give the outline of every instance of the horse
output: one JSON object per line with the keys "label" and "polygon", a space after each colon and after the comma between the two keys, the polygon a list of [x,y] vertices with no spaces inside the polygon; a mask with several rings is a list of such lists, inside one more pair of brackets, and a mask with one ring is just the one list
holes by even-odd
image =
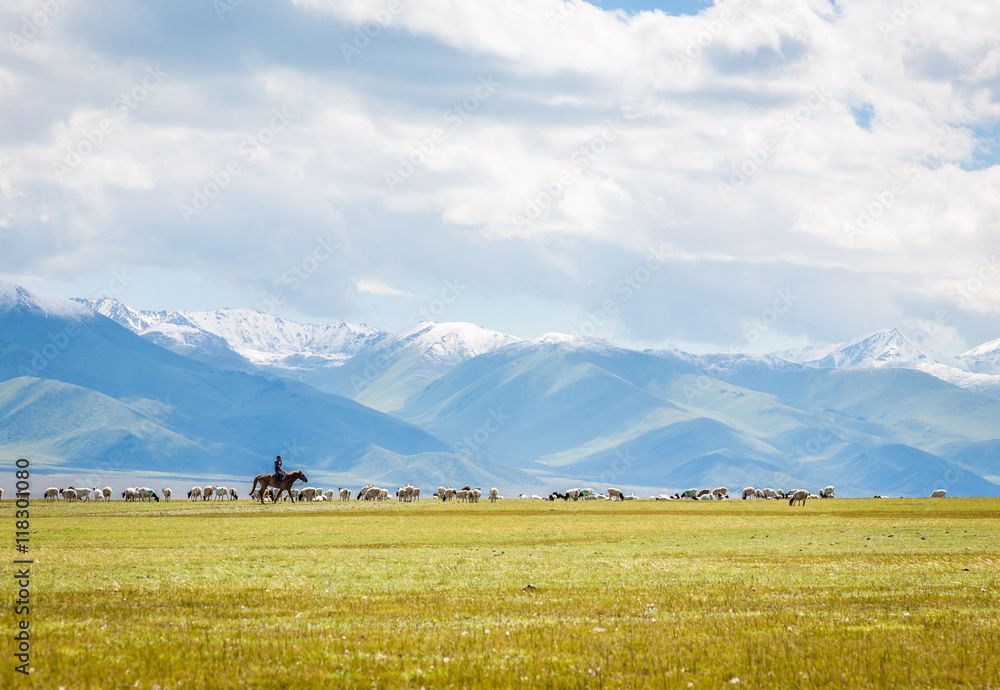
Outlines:
{"label": "horse", "polygon": [[280,497],[282,492],[287,492],[291,497],[290,490],[294,482],[300,480],[305,483],[308,483],[308,479],[302,470],[295,470],[285,474],[285,479],[281,482],[276,481],[273,474],[266,473],[255,476],[250,493],[251,499],[259,483],[260,485],[260,500],[263,505],[265,490],[272,487],[278,489],[278,494],[274,497],[273,502],[277,502]]}

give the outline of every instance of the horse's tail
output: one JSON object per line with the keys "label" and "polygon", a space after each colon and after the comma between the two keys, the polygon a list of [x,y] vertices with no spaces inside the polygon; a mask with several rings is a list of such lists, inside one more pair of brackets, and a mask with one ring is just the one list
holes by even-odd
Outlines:
{"label": "horse's tail", "polygon": [[249,494],[252,498],[254,492],[257,488],[258,483],[260,479],[260,475],[254,477],[253,483]]}

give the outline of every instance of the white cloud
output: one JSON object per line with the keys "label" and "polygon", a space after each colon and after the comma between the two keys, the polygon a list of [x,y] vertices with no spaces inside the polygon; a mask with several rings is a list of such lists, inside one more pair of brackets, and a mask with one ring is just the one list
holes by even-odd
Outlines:
{"label": "white cloud", "polygon": [[[596,307],[651,246],[670,246],[676,262],[622,310],[616,335],[638,342],[729,342],[743,320],[764,308],[775,287],[795,286],[806,306],[777,325],[785,339],[845,339],[878,328],[927,320],[997,241],[999,171],[978,163],[977,151],[1000,114],[1000,51],[994,36],[1000,8],[987,3],[952,5],[926,0],[908,14],[890,0],[788,3],[777,0],[724,0],[694,17],[606,12],[584,2],[551,0],[494,3],[452,0],[370,1],[299,0],[281,7],[240,6],[222,21],[188,3],[142,17],[108,3],[114,31],[103,31],[96,15],[68,11],[25,47],[0,52],[0,93],[22,106],[1,116],[0,173],[7,202],[0,272],[69,281],[120,264],[208,274],[212,281],[246,292],[249,307],[261,292],[280,290],[288,308],[322,317],[373,320],[361,297],[412,297],[375,276],[393,275],[415,293],[433,294],[442,280],[461,275],[486,313],[463,317],[488,323],[490,299],[537,305],[528,322],[558,321],[567,302],[583,313]],[[1000,310],[1000,289],[989,285],[952,310],[968,318],[947,339],[976,345]],[[327,233],[337,237],[339,251],[293,290],[281,278]],[[72,172],[57,179],[52,168],[109,117],[116,125]],[[141,84],[151,65],[170,75],[118,121],[114,99]],[[386,329],[404,326],[406,314],[380,301]],[[221,187],[195,216],[185,218],[179,208],[215,189]],[[340,46],[354,45],[359,29],[373,34],[347,61]],[[276,111],[292,115],[286,127],[268,132]],[[20,8],[0,10],[7,24],[18,25]],[[859,107],[872,113],[868,129],[854,120]],[[837,299],[857,301],[830,311]],[[223,186],[228,164],[239,166]]]}

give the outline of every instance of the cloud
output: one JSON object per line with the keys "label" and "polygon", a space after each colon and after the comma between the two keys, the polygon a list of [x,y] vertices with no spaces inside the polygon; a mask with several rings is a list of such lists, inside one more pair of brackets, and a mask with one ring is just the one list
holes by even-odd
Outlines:
{"label": "cloud", "polygon": [[[151,269],[138,275],[198,275],[247,301],[322,319],[355,318],[393,330],[405,326],[413,304],[398,298],[437,294],[443,281],[459,277],[470,286],[457,309],[467,321],[518,323],[499,303],[517,303],[524,324],[553,323],[548,330],[577,328],[654,247],[668,248],[671,259],[621,310],[603,334],[634,343],[702,342],[726,348],[743,323],[767,307],[776,289],[796,289],[802,298],[770,335],[792,341],[845,340],[877,328],[925,322],[939,306],[953,311],[948,340],[973,345],[1000,309],[1000,289],[991,282],[959,305],[947,301],[997,243],[1000,172],[990,154],[1000,103],[1000,52],[993,35],[1000,11],[987,3],[952,6],[930,3],[722,0],[691,16],[605,10],[580,0],[491,3],[450,0],[301,0],[264,7],[241,2],[222,14],[194,0],[142,8],[118,0],[66,6],[29,39],[19,33],[34,4],[7,3],[0,16],[13,33],[0,53],[0,91],[19,106],[0,111],[1,273],[65,283],[118,266]],[[304,278],[296,277],[325,238],[337,247]]]}

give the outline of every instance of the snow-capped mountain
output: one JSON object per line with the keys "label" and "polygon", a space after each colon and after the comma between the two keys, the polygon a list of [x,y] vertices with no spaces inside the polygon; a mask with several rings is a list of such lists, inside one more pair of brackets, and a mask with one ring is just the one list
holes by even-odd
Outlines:
{"label": "snow-capped mountain", "polygon": [[90,299],[82,302],[99,313],[140,335],[188,356],[225,357],[231,350],[257,367],[299,379],[303,373],[331,366],[338,366],[357,353],[375,346],[389,335],[384,331],[365,325],[342,322],[324,325],[304,324],[250,309],[220,309],[204,311],[143,311],[132,309],[113,299]]}
{"label": "snow-capped mountain", "polygon": [[[765,355],[693,355],[677,351],[634,351],[602,340],[552,333],[528,341],[465,323],[420,323],[393,335],[354,324],[306,325],[247,310],[227,309],[199,312],[141,312],[110,300],[88,303],[129,330],[117,326],[82,304],[41,296],[0,282],[0,447],[57,461],[60,453],[97,459],[134,444],[148,467],[173,467],[178,457],[216,465],[220,455],[244,459],[284,438],[315,457],[314,466],[344,476],[419,482],[434,476],[541,491],[584,482],[661,490],[713,485],[838,486],[838,494],[897,493],[919,495],[944,483],[954,495],[1000,495],[1000,403],[962,388],[1000,398],[996,369],[1000,340],[950,359],[916,344],[894,329],[844,343]],[[62,337],[67,319],[83,337]],[[168,398],[171,411],[157,412]]]}
{"label": "snow-capped mountain", "polygon": [[[889,329],[858,338],[846,343],[806,347],[774,354],[786,360],[820,368],[846,369],[898,368],[922,371],[960,387],[1000,400],[1000,347],[1000,341],[994,341],[997,345],[991,350],[988,343],[959,357],[947,357],[914,342],[896,329]],[[988,352],[993,352],[992,360]]]}
{"label": "snow-capped mountain", "polygon": [[432,382],[463,362],[512,343],[519,342],[518,338],[467,323],[449,323],[421,322],[387,338],[375,346],[356,355],[339,368],[316,373],[304,379],[322,390],[349,397],[361,403],[390,414],[402,408],[411,395],[418,394]]}
{"label": "snow-capped mountain", "polygon": [[288,379],[223,370],[167,350],[134,333],[78,302],[40,295],[0,281],[0,456],[30,457],[39,474],[114,478],[159,475],[203,479],[237,477],[243,480],[269,468],[274,455],[280,453],[315,480],[351,483],[418,480],[428,484],[459,479],[511,487],[532,482],[531,476],[473,455],[453,453],[447,444],[423,430],[355,402]]}
{"label": "snow-capped mountain", "polygon": [[962,354],[960,358],[970,372],[985,374],[1000,375],[1000,338],[973,348]]}

